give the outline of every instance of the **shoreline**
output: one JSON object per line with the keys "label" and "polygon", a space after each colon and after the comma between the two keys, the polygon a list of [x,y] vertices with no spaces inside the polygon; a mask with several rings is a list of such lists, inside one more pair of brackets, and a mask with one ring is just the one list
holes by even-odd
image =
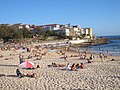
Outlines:
{"label": "shoreline", "polygon": [[[103,50],[92,50],[89,48],[87,47],[95,46],[104,45],[109,42],[107,40],[109,39],[104,38],[106,39],[102,38],[101,40],[101,38],[97,41],[96,39],[93,44],[91,42],[78,44],[73,44],[71,45],[65,42],[68,42],[64,40],[60,41],[62,40],[48,41],[43,41],[40,43],[20,43],[20,46],[24,47],[23,46],[25,47],[30,46],[40,45],[43,46],[50,48],[62,48],[60,49],[65,48],[71,48],[78,49],[81,51],[86,51],[92,54],[96,54],[103,53],[110,56],[114,56],[119,56],[119,53],[117,51],[116,54],[117,52],[118,54],[115,55],[115,53],[115,52],[114,52],[112,51],[113,52],[106,50],[107,51]],[[9,44],[3,43],[3,46],[1,43],[2,47],[0,48],[8,48],[13,47],[18,44],[13,43]],[[79,50],[72,50],[77,52]],[[80,47],[82,49],[79,49]]]}

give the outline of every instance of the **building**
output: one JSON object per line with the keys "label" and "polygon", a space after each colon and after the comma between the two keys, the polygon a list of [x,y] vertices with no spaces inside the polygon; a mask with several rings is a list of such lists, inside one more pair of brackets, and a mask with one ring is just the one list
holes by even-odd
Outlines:
{"label": "building", "polygon": [[81,29],[79,25],[75,25],[77,26],[72,26],[71,30],[72,28],[73,30],[74,34],[73,32],[74,35],[72,36],[79,36],[81,32],[80,31]]}
{"label": "building", "polygon": [[70,36],[70,30],[66,28],[62,28],[54,31],[56,31],[56,33],[66,36]]}
{"label": "building", "polygon": [[55,33],[61,34],[66,36],[70,36],[70,29],[68,27],[70,26],[66,25],[54,24],[49,24],[47,25],[43,25],[42,28],[46,30],[53,30],[57,32]]}
{"label": "building", "polygon": [[47,25],[43,25],[43,28],[46,30],[56,30],[60,29],[60,24],[49,24]]}
{"label": "building", "polygon": [[92,32],[92,28],[82,28],[78,25],[71,26],[70,24],[61,25],[59,24],[49,24],[41,26],[44,30],[53,30],[60,34],[62,34],[66,36],[76,37],[80,37],[79,36],[83,38],[92,38],[93,36]]}
{"label": "building", "polygon": [[93,29],[91,28],[81,28],[81,35],[84,35],[86,39],[87,38],[92,38],[93,36]]}

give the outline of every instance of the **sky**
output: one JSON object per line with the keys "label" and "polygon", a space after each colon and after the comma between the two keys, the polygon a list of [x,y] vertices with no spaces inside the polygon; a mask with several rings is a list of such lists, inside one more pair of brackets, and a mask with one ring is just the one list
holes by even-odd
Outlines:
{"label": "sky", "polygon": [[29,24],[41,25],[50,24],[66,24],[70,23],[72,25],[80,25],[81,28],[85,28],[88,27],[93,28],[93,32],[96,36],[107,35],[120,35],[120,0],[0,0],[0,24],[14,24],[18,23]]}

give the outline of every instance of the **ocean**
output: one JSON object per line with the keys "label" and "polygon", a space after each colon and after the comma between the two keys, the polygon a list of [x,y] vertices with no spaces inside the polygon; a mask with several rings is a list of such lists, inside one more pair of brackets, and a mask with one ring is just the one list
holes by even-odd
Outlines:
{"label": "ocean", "polygon": [[82,48],[85,49],[92,51],[92,53],[98,54],[101,53],[108,55],[119,56],[120,56],[120,35],[116,35],[118,36],[98,36],[98,38],[101,37],[110,39],[109,43],[108,44],[104,44],[95,46],[88,47],[86,48]]}

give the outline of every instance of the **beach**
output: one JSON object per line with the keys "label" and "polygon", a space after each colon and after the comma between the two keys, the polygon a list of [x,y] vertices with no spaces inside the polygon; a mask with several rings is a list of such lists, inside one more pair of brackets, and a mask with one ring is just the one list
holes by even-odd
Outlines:
{"label": "beach", "polygon": [[[44,54],[41,60],[36,60],[36,57],[32,57],[31,59],[27,59],[27,56],[32,53],[30,52],[22,52],[24,51],[20,49],[20,50],[13,51],[15,50],[0,51],[0,55],[3,55],[3,57],[0,57],[0,90],[119,90],[120,88],[120,56],[107,56],[107,58],[102,61],[101,60],[97,54],[92,54],[94,56],[93,61],[92,63],[87,63],[87,60],[80,59],[77,55],[79,54],[77,52],[69,51],[66,52],[67,58],[66,60],[62,59],[63,55],[61,54],[54,51],[55,52],[48,52],[45,56]],[[28,72],[32,72],[36,73],[41,77],[37,78],[25,77],[19,78],[16,74],[16,69],[18,68],[19,62],[19,54],[22,54],[27,61],[30,61],[41,67],[30,70],[22,69],[19,70],[23,73]],[[84,65],[84,69],[79,69],[76,71],[70,71],[65,69],[66,67],[67,66],[59,67],[49,67],[47,66],[52,64],[52,62],[63,65],[67,65],[67,63],[71,64],[75,63],[75,64],[79,63],[83,63]],[[91,54],[90,53],[89,53],[85,56],[89,58]],[[57,51],[59,49],[55,50]],[[63,49],[62,49],[63,51],[65,50]]]}

